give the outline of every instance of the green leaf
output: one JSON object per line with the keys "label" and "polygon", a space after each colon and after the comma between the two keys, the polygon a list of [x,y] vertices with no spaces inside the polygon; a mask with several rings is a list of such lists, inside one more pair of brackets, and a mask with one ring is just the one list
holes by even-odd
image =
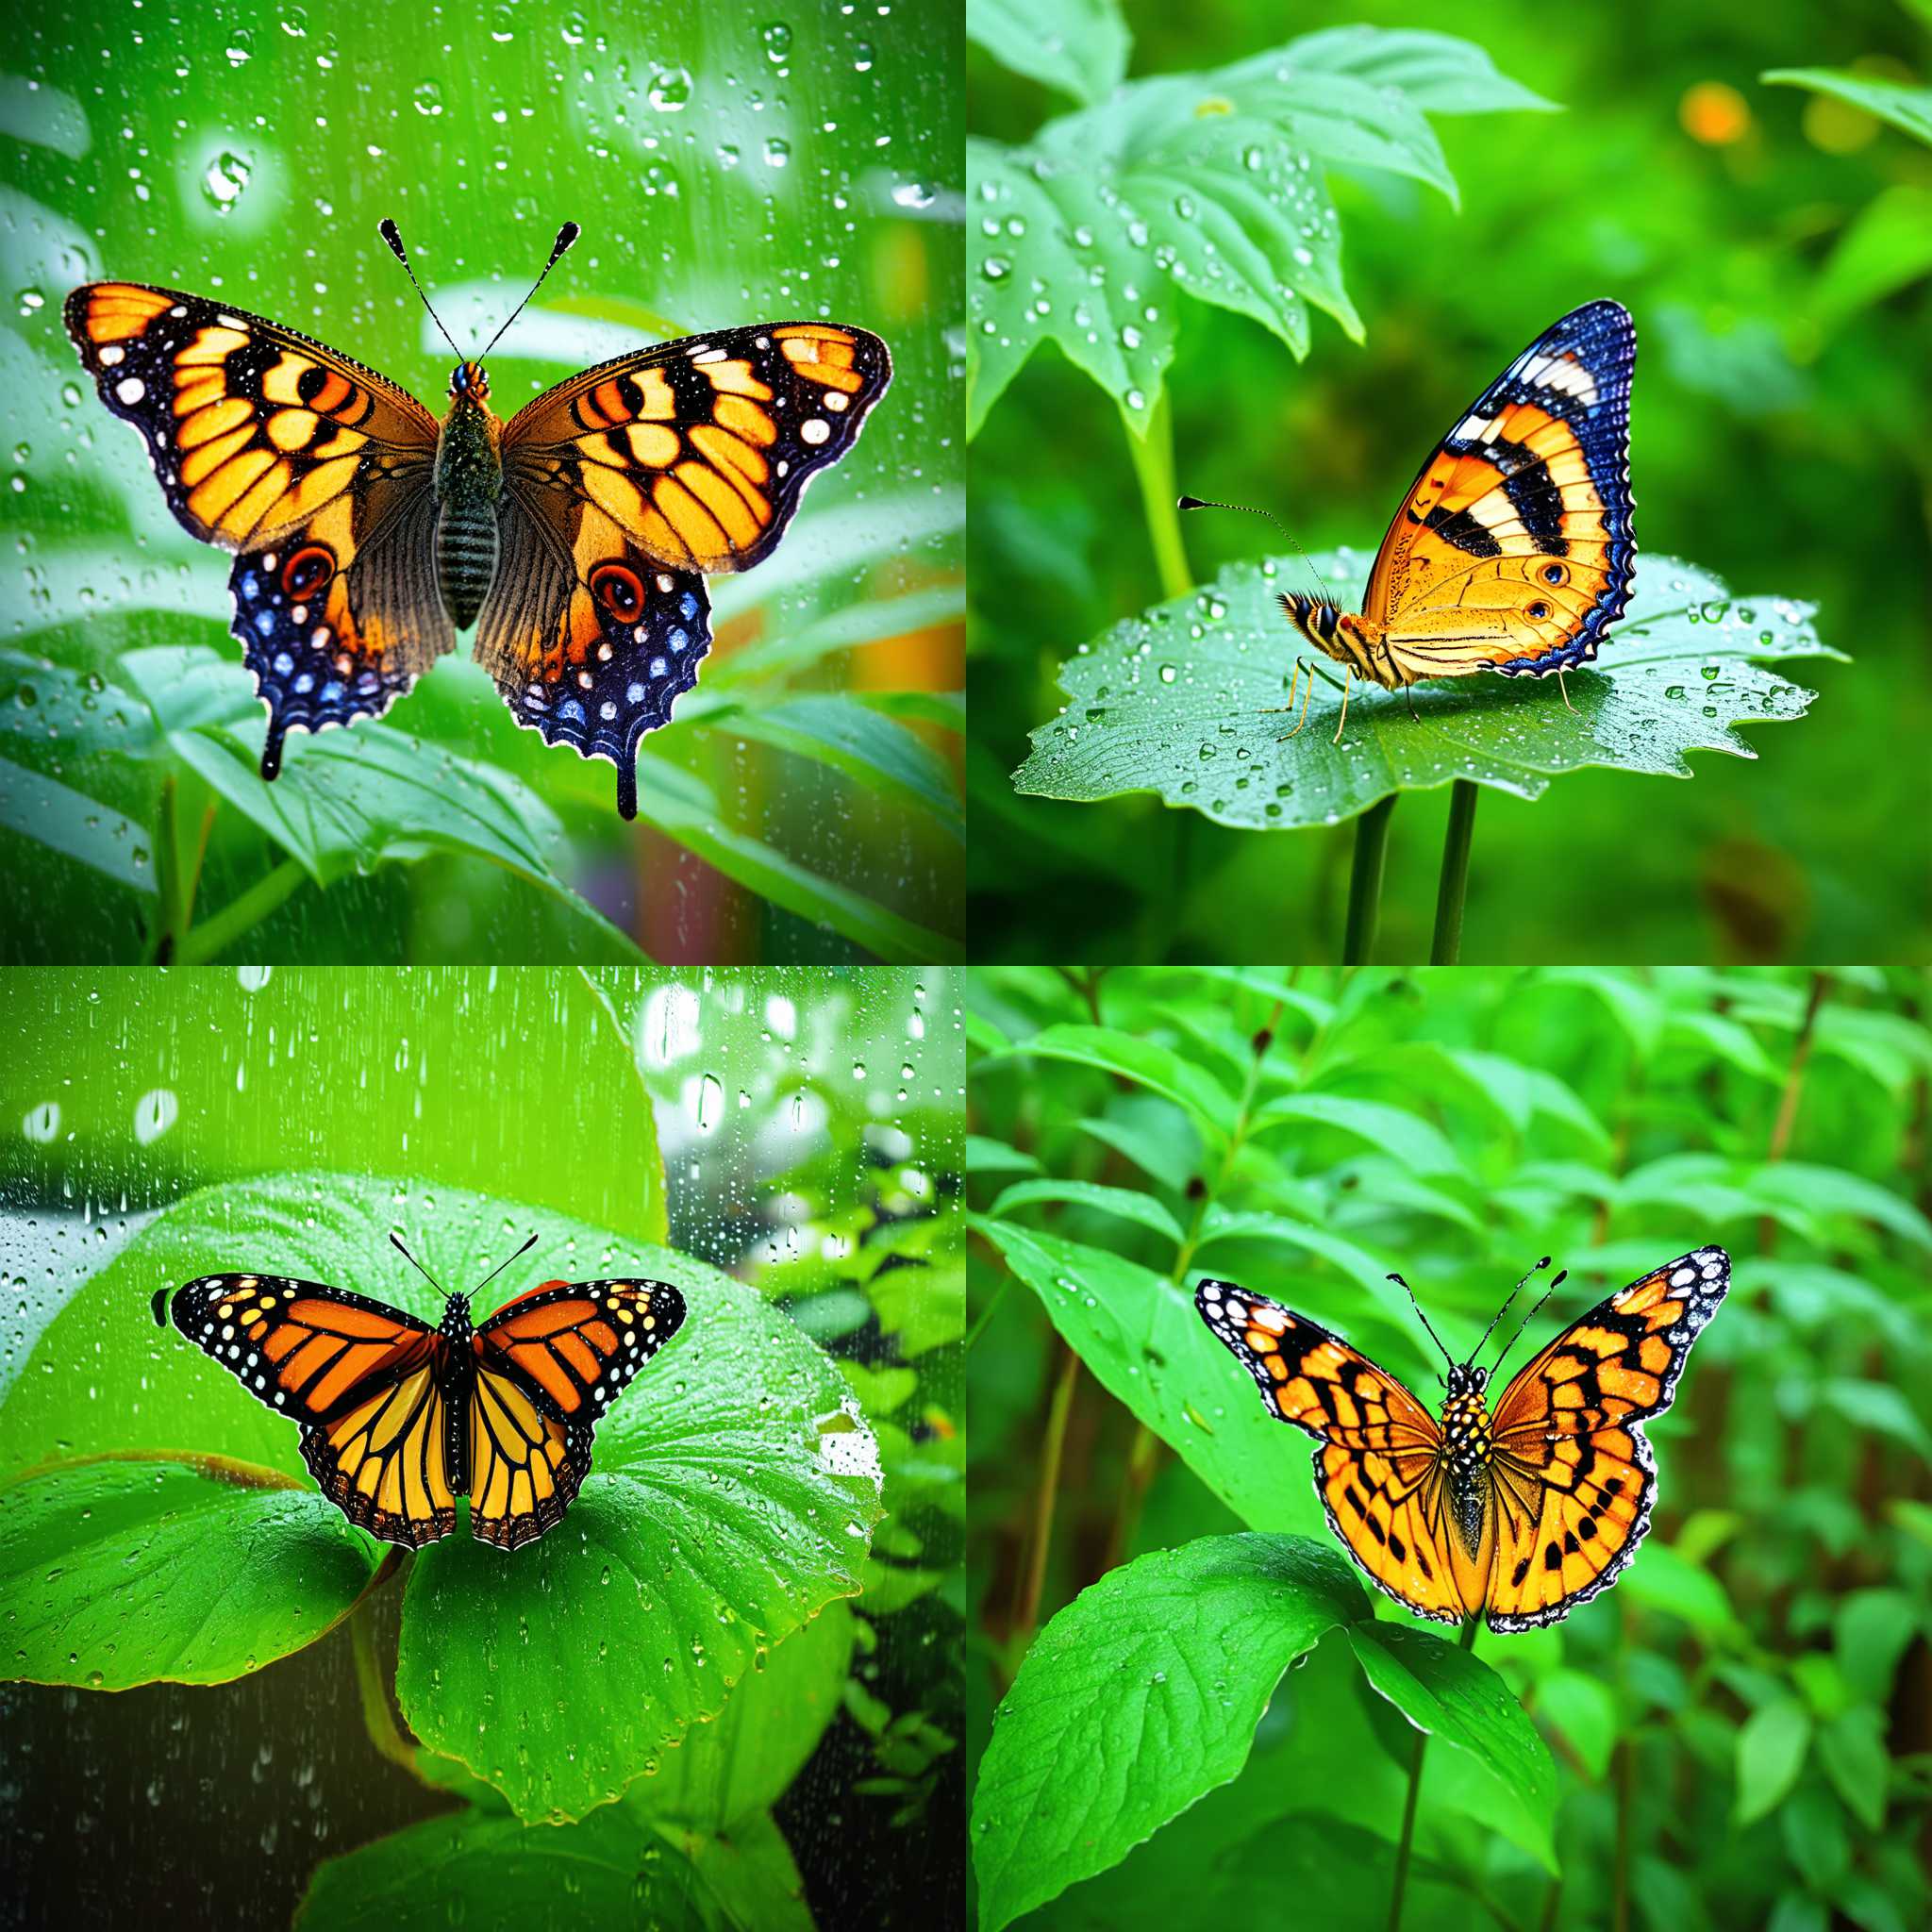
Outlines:
{"label": "green leaf", "polygon": [[1454,1641],[1411,1625],[1374,1621],[1350,1625],[1348,1636],[1370,1684],[1416,1726],[1456,1753],[1456,1775],[1474,1775],[1480,1785],[1480,1808],[1497,1830],[1554,1874],[1557,1871],[1553,1837],[1557,1784],[1551,1754],[1509,1690],[1491,1667]]}
{"label": "green leaf", "polygon": [[1486,50],[1470,42],[1427,30],[1388,29],[1365,25],[1347,25],[1305,35],[1291,44],[1296,67],[1345,75],[1372,87],[1394,87],[1429,113],[1460,114],[1499,111],[1561,111],[1557,106],[1498,73]]}
{"label": "green leaf", "polygon": [[1841,1673],[1856,1693],[1871,1703],[1884,1705],[1890,1698],[1899,1659],[1925,1620],[1913,1597],[1905,1591],[1874,1588],[1854,1591],[1840,1601],[1833,1612],[1834,1651]]}
{"label": "green leaf", "polygon": [[1828,1890],[1837,1885],[1851,1866],[1851,1844],[1842,1809],[1826,1785],[1814,1777],[1802,1783],[1777,1813],[1783,1841],[1795,1869],[1814,1890]]}
{"label": "green leaf", "polygon": [[1053,1024],[1009,1047],[1012,1054],[1072,1061],[1098,1068],[1174,1102],[1224,1141],[1232,1124],[1234,1103],[1226,1090],[1191,1061],[1161,1043],[1107,1027],[1064,1023]]}
{"label": "green leaf", "polygon": [[1086,103],[1103,100],[1124,76],[1132,39],[1114,0],[970,0],[966,8],[967,35],[1008,69]]}
{"label": "green leaf", "polygon": [[991,1211],[996,1217],[1008,1216],[1018,1207],[1045,1202],[1074,1204],[1138,1223],[1179,1245],[1185,1236],[1167,1206],[1150,1195],[1133,1190],[1071,1180],[1042,1179],[1017,1183],[1005,1189],[995,1201]]}
{"label": "green leaf", "polygon": [[1110,1572],[1058,1614],[1036,1640],[997,1714],[974,1793],[972,1836],[983,1932],[994,1932],[1084,1878],[1106,1870],[1206,1792],[1236,1776],[1248,1757],[1257,1723],[1283,1672],[1328,1629],[1365,1614],[1365,1598],[1345,1559],[1331,1549],[1299,1539],[1247,1534],[1199,1539],[1178,1550],[1156,1552]]}
{"label": "green leaf", "polygon": [[1618,1731],[1616,1703],[1610,1690],[1596,1676],[1571,1669],[1558,1669],[1537,1680],[1535,1690],[1535,1714],[1560,1732],[1594,1778],[1606,1776]]}
{"label": "green leaf", "polygon": [[1821,315],[1833,325],[1932,274],[1932,189],[1901,181],[1882,191],[1861,209],[1838,241],[1816,284],[1813,299]]}
{"label": "green leaf", "polygon": [[1817,1739],[1820,1758],[1830,1781],[1848,1808],[1872,1831],[1881,1830],[1886,1816],[1889,1761],[1884,1741],[1884,1715],[1875,1706],[1860,1705],[1840,1714],[1820,1728]]}
{"label": "green leaf", "polygon": [[1285,1124],[1332,1128],[1357,1139],[1423,1174],[1463,1174],[1464,1162],[1436,1127],[1406,1108],[1332,1094],[1298,1093],[1271,1102],[1257,1114],[1251,1128],[1251,1139]]}
{"label": "green leaf", "polygon": [[380,1546],[352,1527],[325,1498],[274,1471],[218,1457],[172,1459],[158,1456],[73,1460],[26,1478],[0,1493],[0,1591],[7,1602],[7,1677],[115,1690],[158,1681],[212,1685],[239,1677],[312,1643],[347,1615],[376,1574]]}
{"label": "green leaf", "polygon": [[1271,1415],[1239,1368],[1208,1332],[1187,1293],[1173,1282],[1106,1250],[1069,1241],[1005,1222],[976,1218],[973,1225],[999,1249],[1013,1272],[1038,1294],[1054,1324],[1102,1385],[1175,1451],[1213,1491],[1255,1529],[1319,1530],[1324,1520],[1310,1482],[1304,1439]]}
{"label": "green leaf", "polygon": [[1754,1169],[1744,1187],[1750,1197],[1774,1208],[1788,1204],[1822,1216],[1832,1215],[1875,1223],[1922,1249],[1932,1249],[1932,1223],[1907,1198],[1881,1184],[1840,1169],[1795,1161],[1780,1161]]}
{"label": "green leaf", "polygon": [[311,1879],[294,1922],[301,1932],[445,1932],[452,1924],[538,1928],[632,1924],[675,1925],[721,1932],[813,1932],[801,1879],[781,1832],[767,1812],[741,1822],[727,1841],[657,1824],[628,1799],[574,1825],[526,1827],[511,1817],[465,1807],[323,1862]]}
{"label": "green leaf", "polygon": [[807,694],[766,707],[724,702],[698,709],[688,722],[696,729],[715,729],[728,736],[758,740],[843,772],[861,787],[930,814],[952,837],[964,839],[964,812],[945,763],[908,728],[849,697]]}
{"label": "green leaf", "polygon": [[1932,89],[1914,87],[1824,68],[1769,70],[1758,76],[1767,84],[1794,86],[1833,96],[1910,134],[1921,142],[1932,146]]}
{"label": "green leaf", "polygon": [[[1567,678],[1574,717],[1552,680],[1487,675],[1428,682],[1405,694],[1354,685],[1342,743],[1333,743],[1341,694],[1318,680],[1306,729],[1282,714],[1300,645],[1274,600],[1289,577],[1287,565],[1233,566],[1215,584],[1120,625],[1063,663],[1058,678],[1069,701],[1060,717],[1032,732],[1032,752],[1013,779],[1022,793],[1085,802],[1146,791],[1228,825],[1273,828],[1335,824],[1398,791],[1436,789],[1459,777],[1524,798],[1540,797],[1553,776],[1593,766],[1687,777],[1687,753],[1702,748],[1755,758],[1737,726],[1802,716],[1813,694],[1761,666],[1789,657],[1842,657],[1818,641],[1806,607],[1768,595],[1736,600],[1711,574],[1667,557],[1640,558],[1631,603],[1596,664]],[[1318,557],[1316,567],[1348,605],[1359,596],[1370,558],[1360,552]]]}
{"label": "green leaf", "polygon": [[1040,1173],[1041,1164],[1038,1158],[993,1138],[976,1134],[968,1134],[964,1149],[967,1174],[986,1174],[1014,1172]]}
{"label": "green leaf", "polygon": [[396,1701],[417,1736],[502,1790],[525,1820],[577,1818],[614,1798],[694,1724],[715,1717],[764,1648],[800,1628],[836,1598],[857,1594],[871,1530],[881,1515],[876,1448],[832,1363],[753,1290],[665,1250],[632,1264],[683,1286],[691,1313],[667,1353],[599,1425],[594,1471],[559,1528],[510,1557],[467,1537],[452,1538],[419,1554],[408,1580],[396,1676]]}
{"label": "green leaf", "polygon": [[1741,1826],[1770,1813],[1783,1802],[1798,1779],[1811,1740],[1812,1723],[1808,1710],[1795,1699],[1782,1698],[1754,1712],[1738,1733],[1736,1818]]}
{"label": "green leaf", "polygon": [[1677,1617],[1708,1638],[1723,1639],[1735,1633],[1739,1625],[1723,1585],[1711,1573],[1690,1562],[1672,1547],[1653,1540],[1647,1541],[1620,1583],[1623,1590],[1636,1602]]}
{"label": "green leaf", "polygon": [[1907,1445],[1922,1457],[1932,1456],[1932,1438],[1902,1391],[1888,1383],[1846,1377],[1831,1377],[1819,1384],[1819,1400],[1859,1429],[1885,1435]]}
{"label": "green leaf", "polygon": [[118,885],[149,894],[157,891],[149,831],[116,810],[55,779],[8,760],[0,759],[0,829],[12,832],[84,865]]}

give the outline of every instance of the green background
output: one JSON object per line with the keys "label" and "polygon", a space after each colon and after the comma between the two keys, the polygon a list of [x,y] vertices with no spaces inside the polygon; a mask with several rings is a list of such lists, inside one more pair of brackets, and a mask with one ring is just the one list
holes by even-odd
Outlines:
{"label": "green background", "polygon": [[[1639,544],[1712,570],[1744,599],[1776,595],[1817,603],[1819,635],[1857,661],[1798,664],[1790,674],[1822,693],[1807,720],[1745,727],[1756,762],[1699,752],[1689,783],[1590,772],[1561,778],[1535,804],[1482,793],[1469,891],[1464,959],[1911,959],[1924,954],[1927,790],[1916,747],[1932,719],[1925,644],[1927,233],[1932,227],[1932,147],[1840,104],[1758,80],[1770,68],[1824,66],[1924,85],[1927,20],[1913,5],[1547,8],[1514,0],[1477,0],[1450,18],[1420,6],[1267,8],[1219,0],[1178,9],[1135,2],[1119,8],[1133,35],[1128,77],[1209,69],[1336,25],[1430,29],[1474,42],[1507,75],[1564,110],[1432,116],[1462,204],[1389,173],[1331,169],[1345,284],[1366,331],[1359,346],[1319,312],[1305,362],[1257,322],[1182,296],[1170,391],[1178,488],[1274,511],[1308,551],[1372,546],[1432,441],[1535,333],[1582,300],[1613,295],[1632,308],[1641,339],[1631,414]],[[1337,955],[1353,828],[1254,838],[1140,798],[1080,806],[1015,795],[1009,777],[1066,698],[1055,675],[1081,644],[1164,598],[1116,405],[1048,345],[998,399],[973,446],[972,887],[975,956],[992,958],[1304,958]],[[1425,956],[1448,800],[1446,788],[1407,798],[1391,824],[1380,957]],[[970,131],[1018,143],[1074,100],[1009,72],[974,41],[968,48]],[[1284,538],[1255,517],[1204,511],[1181,521],[1193,579],[1206,584],[1229,561],[1278,556],[1283,584],[1307,583]],[[1111,6],[1055,8],[1079,46],[1098,46]],[[969,258],[1013,245],[970,231]]]}
{"label": "green background", "polygon": [[[25,1044],[0,1074],[0,1258],[9,1291],[0,1392],[0,1508],[11,1674],[0,1697],[18,1776],[0,1808],[12,1888],[30,1919],[131,1924],[158,1900],[220,1923],[325,1924],[359,1924],[398,1871],[414,1873],[413,1912],[479,1924],[513,1898],[523,1924],[577,1924],[574,1871],[606,1910],[650,1906],[666,1923],[805,1932],[814,1924],[893,1923],[961,1893],[959,1663],[964,1520],[959,988],[948,971],[206,970],[11,973],[8,1018]],[[683,1288],[687,1326],[600,1427],[587,1487],[557,1530],[507,1559],[458,1534],[410,1559],[346,1528],[301,1469],[294,1434],[150,1315],[151,1291],[248,1256],[431,1314],[438,1300],[382,1239],[392,1225],[442,1280],[481,1278],[535,1225],[544,1243],[480,1293],[479,1314],[544,1279],[646,1271]],[[245,1488],[200,1474],[193,1454],[244,1464]],[[176,1515],[142,1496],[132,1462],[142,1457]],[[882,1495],[862,1478],[867,1434],[885,1475]]]}
{"label": "green background", "polygon": [[[1359,1642],[1329,1636],[1295,1667],[1199,1607],[1142,1607],[1139,1629],[1105,1628],[1099,1602],[1247,1530],[1336,1554],[1310,1476],[1311,1442],[1275,1420],[1193,1308],[1191,1290],[1210,1274],[1272,1297],[1341,1334],[1438,1408],[1442,1364],[1391,1271],[1405,1274],[1446,1347],[1464,1357],[1520,1275],[1545,1255],[1571,1274],[1512,1351],[1510,1368],[1609,1292],[1711,1242],[1732,1255],[1732,1289],[1692,1350],[1672,1407],[1648,1427],[1660,1474],[1650,1535],[1615,1585],[1548,1630],[1478,1637],[1473,1660],[1541,1737],[1497,1757],[1505,1784],[1431,1739],[1404,1925],[1902,1932],[1925,1918],[1926,1666],[1932,1624],[1932,1410],[1927,1404],[1926,982],[1907,972],[1118,968],[1103,972],[981,967],[970,975],[972,1597],[975,1632],[969,1738],[978,1762],[995,1702],[1048,1652],[1073,1724],[1078,1670],[1115,1685],[1090,1723],[1127,1708],[1101,1770],[1036,1802],[1025,1829],[1078,1840],[1058,1867],[975,1836],[984,1926],[1045,1899],[1025,1928],[1273,1927],[1297,1908],[1336,1932],[1384,1927],[1413,1740]],[[1376,1638],[1455,1640],[1371,1592]],[[1061,1633],[1083,1621],[1114,1648],[1086,1654]],[[1499,1327],[1492,1352],[1532,1306],[1533,1288]],[[1213,1757],[1216,1774],[1183,1790],[1188,1766]],[[1015,1807],[977,1790],[974,1819]],[[1042,1688],[1024,1722],[1053,1721]]]}
{"label": "green background", "polygon": [[[379,6],[192,8],[165,16],[121,0],[86,17],[16,9],[0,95],[7,310],[0,339],[9,411],[0,686],[0,958],[50,961],[151,958],[164,930],[173,957],[366,961],[927,958],[958,951],[963,853],[956,781],[963,513],[958,373],[942,334],[958,310],[959,18],[942,5],[865,9],[501,4],[456,12]],[[588,363],[703,326],[823,315],[870,325],[891,346],[896,380],[849,458],[816,480],[786,543],[758,572],[714,582],[715,642],[700,687],[641,748],[640,825],[616,819],[613,771],[519,730],[463,641],[380,724],[291,740],[282,780],[254,782],[263,716],[228,630],[227,561],[175,525],[135,436],[103,411],[59,322],[67,290],[102,275],[213,293],[339,345],[443,411],[451,357],[375,230],[391,214],[453,338],[479,348],[529,288],[565,218],[585,232],[490,361],[501,415]],[[203,676],[142,652],[172,645],[205,653]]]}

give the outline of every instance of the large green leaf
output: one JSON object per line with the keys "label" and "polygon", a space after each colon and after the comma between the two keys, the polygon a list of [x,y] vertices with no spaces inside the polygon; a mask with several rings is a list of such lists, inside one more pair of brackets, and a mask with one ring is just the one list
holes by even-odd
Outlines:
{"label": "large green leaf", "polygon": [[59,1464],[0,1491],[0,1596],[5,1599],[6,1677],[117,1690],[159,1680],[211,1685],[253,1672],[315,1641],[347,1614],[377,1571],[380,1546],[353,1528],[325,1498],[274,1471],[215,1458],[109,1457]]}
{"label": "large green leaf", "polygon": [[1050,123],[1023,149],[980,140],[968,142],[969,200],[977,219],[969,229],[969,436],[1039,343],[1049,339],[1112,395],[1144,434],[1173,350],[1179,291],[1252,317],[1301,357],[1309,348],[1309,307],[1324,309],[1357,340],[1362,328],[1341,281],[1339,221],[1323,175],[1325,168],[1367,169],[1422,179],[1454,200],[1455,185],[1425,113],[1547,105],[1500,80],[1480,52],[1439,36],[1391,36],[1385,47],[1367,27],[1350,35],[1318,34],[1214,72],[1159,75],[1123,86],[1108,100]]}
{"label": "large green leaf", "polygon": [[1206,1329],[1188,1292],[1172,1281],[1110,1253],[1005,1222],[980,1218],[974,1226],[999,1248],[1008,1264],[1039,1296],[1051,1320],[1099,1382],[1181,1456],[1197,1475],[1249,1524],[1257,1529],[1318,1530],[1323,1519],[1307,1472],[1307,1440],[1281,1424],[1254,1394],[1253,1387]]}
{"label": "large green leaf", "polygon": [[1493,1827],[1554,1873],[1557,1870],[1553,1836],[1557,1790],[1555,1764],[1545,1744],[1501,1678],[1486,1664],[1455,1642],[1410,1624],[1371,1621],[1351,1626],[1348,1635],[1370,1683],[1415,1725],[1455,1753],[1450,1766],[1432,1766],[1438,1779],[1445,1775],[1477,1783],[1475,1798],[1460,1807],[1486,1817]]}
{"label": "large green leaf", "polygon": [[[1032,733],[1032,753],[1013,779],[1020,792],[1084,802],[1146,791],[1228,825],[1271,829],[1337,823],[1393,793],[1468,780],[1522,797],[1539,797],[1554,775],[1596,765],[1659,775],[1690,775],[1686,754],[1700,748],[1755,757],[1737,726],[1803,716],[1814,695],[1764,666],[1794,657],[1843,658],[1818,641],[1807,607],[1770,595],[1736,599],[1710,573],[1666,557],[1641,558],[1630,605],[1594,667],[1569,675],[1572,714],[1554,681],[1490,675],[1424,684],[1405,695],[1354,684],[1341,744],[1333,743],[1341,693],[1318,678],[1306,729],[1282,712],[1300,646],[1275,602],[1286,565],[1234,566],[1215,585],[1126,621],[1064,663],[1059,677],[1069,701],[1058,718]],[[1316,569],[1344,602],[1358,601],[1370,558],[1341,551],[1316,559]]]}
{"label": "large green leaf", "polygon": [[1112,1571],[1058,1613],[1036,1640],[994,1721],[975,1789],[972,1830],[982,1932],[995,1932],[1079,1880],[1104,1871],[1208,1791],[1236,1776],[1248,1757],[1257,1724],[1284,1670],[1331,1628],[1365,1615],[1367,1600],[1342,1557],[1305,1539],[1248,1534],[1200,1539],[1176,1550],[1156,1552]]}
{"label": "large green leaf", "polygon": [[781,1831],[767,1812],[741,1820],[728,1840],[671,1831],[627,1800],[567,1827],[525,1826],[513,1818],[470,1807],[406,1829],[323,1863],[311,1880],[294,1923],[304,1932],[447,1932],[452,1925],[528,1928],[528,1932],[575,1932],[600,1925],[659,1925],[699,1928],[699,1932],[813,1932],[800,1876]]}

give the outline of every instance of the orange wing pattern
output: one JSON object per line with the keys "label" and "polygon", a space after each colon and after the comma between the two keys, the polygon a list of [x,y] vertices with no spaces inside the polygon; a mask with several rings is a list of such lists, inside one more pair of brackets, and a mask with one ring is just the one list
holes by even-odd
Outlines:
{"label": "orange wing pattern", "polygon": [[1543,675],[1588,661],[1627,602],[1636,556],[1628,475],[1628,399],[1635,355],[1635,327],[1622,305],[1601,300],[1571,312],[1530,344],[1473,405],[1423,468],[1385,537],[1369,580],[1362,618],[1401,682],[1486,670]]}
{"label": "orange wing pattern", "polygon": [[173,514],[195,538],[239,554],[230,577],[237,635],[270,713],[262,774],[276,775],[284,734],[380,714],[455,641],[433,578],[435,418],[395,384],[295,330],[185,291],[101,282],[74,290],[64,307],[67,326],[108,409],[139,428]]}
{"label": "orange wing pattern", "polygon": [[508,1550],[538,1537],[559,1519],[589,1471],[593,1425],[645,1362],[675,1333],[685,1318],[685,1302],[675,1287],[659,1282],[548,1283],[497,1310],[472,1340],[476,1374],[471,1405],[469,1488],[473,1534]]}
{"label": "orange wing pattern", "polygon": [[1249,1371],[1272,1411],[1317,1439],[1314,1476],[1331,1528],[1377,1588],[1421,1616],[1458,1624],[1466,1614],[1442,1511],[1442,1435],[1436,1422],[1406,1388],[1333,1333],[1278,1305],[1224,1281],[1205,1278],[1196,1289],[1196,1307],[1211,1331]]}
{"label": "orange wing pattern", "polygon": [[550,491],[594,506],[655,562],[668,570],[716,574],[751,568],[775,546],[811,477],[844,455],[857,440],[866,415],[891,382],[891,356],[878,337],[849,325],[799,321],[727,329],[619,357],[535,398],[510,421],[502,438],[506,482],[528,503]]}
{"label": "orange wing pattern", "polygon": [[[258,1400],[302,1424],[302,1456],[323,1490],[350,1521],[385,1541],[419,1547],[452,1533],[456,1516],[447,1466],[449,1352],[432,1329],[382,1303],[302,1280],[243,1274],[204,1277],[183,1286],[173,1298],[175,1327],[233,1374]],[[165,1295],[156,1295],[157,1317]]]}
{"label": "orange wing pattern", "polygon": [[1515,1507],[1504,1507],[1491,1592],[1491,1627],[1513,1631],[1547,1624],[1608,1587],[1627,1565],[1649,1525],[1656,1487],[1655,1461],[1640,1423],[1669,1407],[1694,1340],[1716,1311],[1729,1287],[1729,1260],[1724,1250],[1710,1246],[1687,1255],[1611,1295],[1558,1336],[1512,1378],[1497,1406],[1492,1430],[1498,1466]]}

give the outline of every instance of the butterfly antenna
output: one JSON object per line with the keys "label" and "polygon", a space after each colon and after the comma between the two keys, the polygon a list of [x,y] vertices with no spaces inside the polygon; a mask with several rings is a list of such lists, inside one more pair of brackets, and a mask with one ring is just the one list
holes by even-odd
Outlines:
{"label": "butterfly antenna", "polygon": [[529,292],[512,312],[482,353],[487,356],[539,290],[550,271],[578,237],[581,231],[579,225],[574,222],[566,222],[559,229],[549,258]]}
{"label": "butterfly antenna", "polygon": [[1387,1278],[1404,1288],[1425,1329],[1451,1366],[1455,1366],[1454,1359],[1436,1333],[1406,1280],[1399,1274],[1390,1274]]}
{"label": "butterfly antenna", "polygon": [[481,1280],[468,1292],[472,1297],[536,1243],[539,1238],[537,1232],[533,1231],[524,1243],[508,1257]]}
{"label": "butterfly antenna", "polygon": [[392,218],[385,217],[378,225],[380,234],[402,265],[424,306],[459,362],[465,359],[428,301],[409,264],[397,226]]}
{"label": "butterfly antenna", "polygon": [[1479,1356],[1498,1323],[1524,1284],[1534,1274],[1549,1267],[1551,1258],[1546,1256],[1541,1259],[1521,1278],[1502,1306],[1469,1357],[1472,1362]]}
{"label": "butterfly antenna", "polygon": [[1185,493],[1177,499],[1177,508],[1183,511],[1206,508],[1220,508],[1260,515],[1274,523],[1288,540],[1291,545],[1302,558],[1321,590],[1324,600],[1332,604],[1335,600],[1305,550],[1281,520],[1272,512],[1256,507],[1199,499]]}
{"label": "butterfly antenna", "polygon": [[1567,1277],[1567,1269],[1558,1272],[1550,1284],[1544,1294],[1524,1318],[1497,1359],[1491,1374],[1499,1374],[1502,1363],[1535,1315]]}
{"label": "butterfly antenna", "polygon": [[407,1248],[396,1234],[391,1232],[389,1238],[392,1244],[440,1293],[448,1296],[448,1292],[428,1272]]}

